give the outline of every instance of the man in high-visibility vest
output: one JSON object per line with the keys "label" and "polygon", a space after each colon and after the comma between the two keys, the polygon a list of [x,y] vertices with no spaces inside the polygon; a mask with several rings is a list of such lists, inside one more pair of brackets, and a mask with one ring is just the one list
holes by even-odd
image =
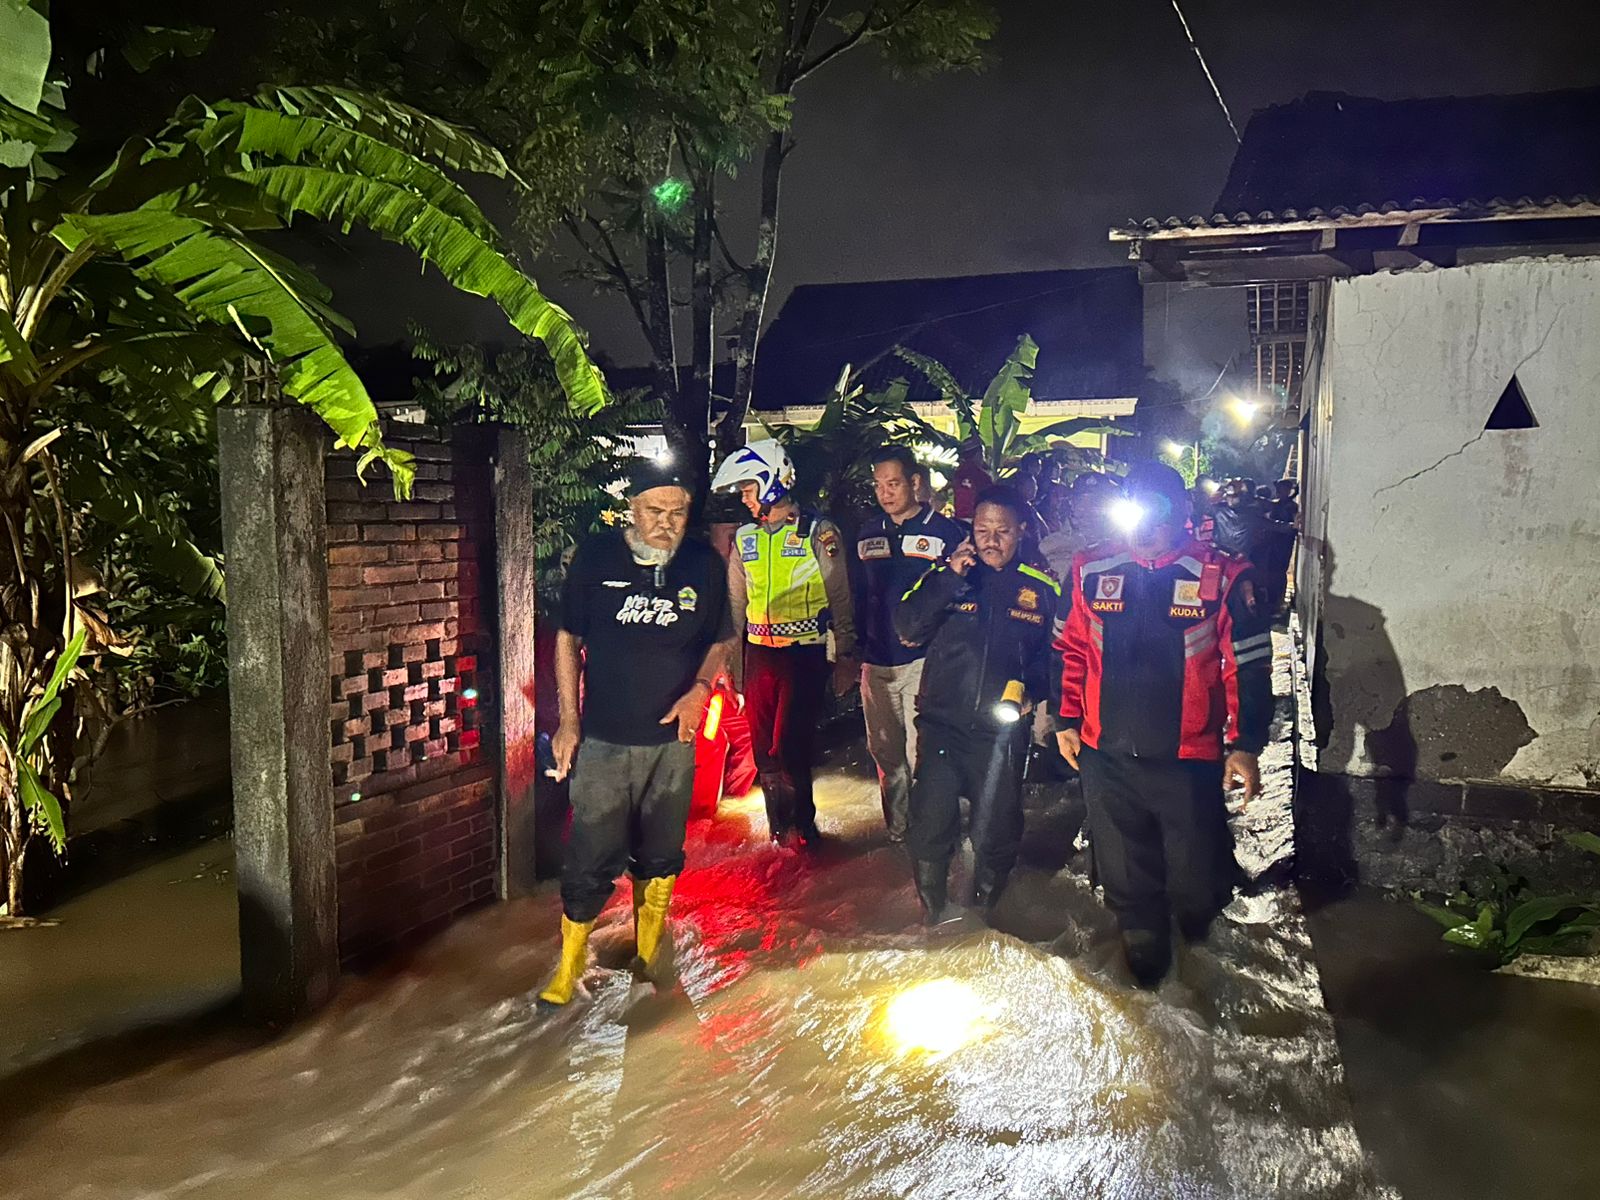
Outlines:
{"label": "man in high-visibility vest", "polygon": [[[735,624],[744,621],[744,693],[772,839],[803,846],[818,839],[812,781],[815,732],[830,675],[841,692],[859,671],[846,558],[838,529],[832,523],[803,508],[793,499],[794,467],[780,443],[770,439],[753,442],[727,456],[712,482],[713,490],[736,490],[754,519],[737,529],[729,559],[729,604]],[[836,660],[830,669],[827,642],[831,631]]]}

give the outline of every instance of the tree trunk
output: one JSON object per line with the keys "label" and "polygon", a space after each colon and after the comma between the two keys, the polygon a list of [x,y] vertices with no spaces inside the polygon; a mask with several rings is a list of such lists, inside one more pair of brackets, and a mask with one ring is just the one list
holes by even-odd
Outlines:
{"label": "tree trunk", "polygon": [[[715,210],[714,177],[707,174],[697,185],[691,268],[691,376],[683,402],[685,422],[694,421],[694,429],[704,438],[709,435],[715,358],[712,256],[712,225]],[[707,456],[703,450],[693,467],[703,477],[708,467]]]}
{"label": "tree trunk", "polygon": [[748,287],[739,322],[737,339],[734,349],[735,383],[731,406],[719,428],[719,449],[724,451],[739,443],[741,429],[752,400],[756,355],[777,243],[781,174],[786,150],[785,133],[775,130],[768,136],[762,159],[760,207],[756,251],[748,276]]}
{"label": "tree trunk", "polygon": [[4,860],[6,891],[6,915],[14,919],[24,915],[23,896],[23,868],[26,855],[27,837],[27,817],[23,810],[22,799],[11,779],[0,779],[0,802],[4,807],[5,827],[0,855]]}

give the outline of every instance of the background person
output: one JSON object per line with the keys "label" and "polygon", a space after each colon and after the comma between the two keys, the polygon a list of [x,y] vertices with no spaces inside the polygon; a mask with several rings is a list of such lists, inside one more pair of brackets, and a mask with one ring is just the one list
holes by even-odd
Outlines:
{"label": "background person", "polygon": [[1240,783],[1248,799],[1259,790],[1258,754],[1266,742],[1271,713],[1271,634],[1250,565],[1202,545],[1184,533],[1189,499],[1180,475],[1162,463],[1134,465],[1124,482],[1126,536],[1080,554],[1072,568],[1063,636],[1059,742],[1062,755],[1081,772],[1096,870],[1108,905],[1117,917],[1128,965],[1140,986],[1154,987],[1171,964],[1170,929],[1174,916],[1185,939],[1200,940],[1230,896],[1236,871],[1223,794],[1225,785]]}
{"label": "background person", "polygon": [[1088,547],[1106,539],[1111,531],[1107,519],[1108,506],[1120,492],[1116,477],[1097,471],[1086,471],[1077,476],[1066,491],[1060,510],[1063,518],[1055,530],[1041,541],[1040,550],[1058,582],[1066,580],[1074,556]]}
{"label": "background person", "polygon": [[1028,751],[1031,704],[1049,697],[1055,662],[1051,646],[1059,589],[1050,576],[1019,559],[1027,507],[1012,490],[997,486],[978,495],[972,537],[958,546],[947,565],[932,568],[905,597],[896,611],[895,627],[903,641],[928,648],[918,706],[919,750],[911,796],[907,843],[912,855],[914,881],[927,924],[945,921],[949,864],[960,839],[960,797],[967,796],[971,807],[970,834],[976,863],[971,901],[987,911],[995,907],[1015,861],[1023,827],[1021,787]]}
{"label": "background person", "polygon": [[923,670],[925,647],[905,645],[894,630],[894,612],[902,597],[932,565],[945,561],[966,535],[962,526],[918,500],[928,472],[904,446],[884,446],[871,455],[875,497],[882,512],[862,524],[853,550],[852,579],[856,628],[862,661],[860,685],[869,748],[877,767],[885,822],[892,841],[901,841],[905,836],[911,781],[917,753],[915,706]]}
{"label": "background person", "polygon": [[[735,451],[722,462],[712,483],[714,490],[736,490],[754,520],[736,529],[727,568],[730,605],[735,623],[743,626],[743,682],[754,752],[764,793],[770,836],[776,841],[814,842],[818,838],[813,791],[815,735],[831,670],[837,691],[843,692],[858,674],[853,608],[839,531],[833,523],[802,507],[793,499],[794,467],[780,443],[765,438]],[[837,661],[830,669],[826,640],[832,631]]]}
{"label": "background person", "polygon": [[676,877],[683,871],[685,827],[692,797],[695,736],[713,680],[725,662],[732,641],[724,565],[706,543],[685,537],[692,500],[689,482],[669,469],[648,463],[637,468],[628,488],[631,524],[595,533],[583,542],[566,577],[555,658],[561,722],[552,742],[555,779],[571,777],[572,820],[562,878],[562,949],[557,971],[538,998],[549,1005],[569,1004],[586,964],[587,942],[595,921],[624,869],[632,875],[638,971],[655,979],[657,953]]}
{"label": "background person", "polygon": [[1224,483],[1219,491],[1212,515],[1212,544],[1218,549],[1252,564],[1259,564],[1271,531],[1271,523],[1259,507],[1253,481],[1246,478],[1233,478]]}
{"label": "background person", "polygon": [[1264,563],[1262,565],[1269,613],[1274,619],[1282,612],[1289,583],[1289,575],[1299,524],[1298,484],[1294,480],[1286,478],[1277,481],[1273,488],[1272,498],[1265,508],[1271,523]]}

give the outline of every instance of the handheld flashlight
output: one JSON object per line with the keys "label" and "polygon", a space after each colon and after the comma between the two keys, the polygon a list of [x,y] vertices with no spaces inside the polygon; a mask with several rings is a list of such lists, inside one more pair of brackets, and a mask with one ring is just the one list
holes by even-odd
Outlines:
{"label": "handheld flashlight", "polygon": [[1118,529],[1126,533],[1131,533],[1143,523],[1147,515],[1145,508],[1134,500],[1124,497],[1113,501],[1109,506],[1107,512],[1110,520]]}
{"label": "handheld flashlight", "polygon": [[702,736],[708,741],[714,741],[719,733],[724,703],[723,693],[719,691],[713,693],[708,703],[705,716]]}
{"label": "handheld flashlight", "polygon": [[999,702],[995,705],[994,712],[996,719],[1005,724],[1014,723],[1020,719],[1025,686],[1022,681],[1013,679],[1006,684]]}

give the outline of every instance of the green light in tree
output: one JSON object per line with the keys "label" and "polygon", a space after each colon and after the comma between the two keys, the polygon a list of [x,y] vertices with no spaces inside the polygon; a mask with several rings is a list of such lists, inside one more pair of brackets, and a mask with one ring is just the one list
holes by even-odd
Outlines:
{"label": "green light in tree", "polygon": [[673,212],[683,207],[689,199],[691,190],[689,184],[684,180],[668,176],[652,189],[652,196],[658,207],[667,212]]}

